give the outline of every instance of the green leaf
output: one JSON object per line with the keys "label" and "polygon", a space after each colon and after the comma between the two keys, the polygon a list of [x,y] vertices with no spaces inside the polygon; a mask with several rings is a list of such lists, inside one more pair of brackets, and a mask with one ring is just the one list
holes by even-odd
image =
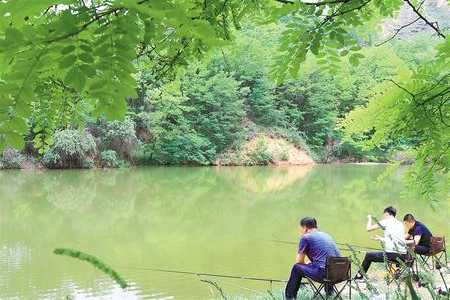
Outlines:
{"label": "green leaf", "polygon": [[89,89],[92,91],[97,91],[102,89],[105,85],[105,81],[100,79],[96,79],[90,84]]}
{"label": "green leaf", "polygon": [[80,60],[86,63],[93,63],[94,61],[94,57],[90,54],[86,52],[83,53],[78,56],[78,57]]}
{"label": "green leaf", "polygon": [[74,65],[77,59],[77,56],[75,55],[71,55],[64,57],[59,63],[59,67],[63,69],[69,68],[70,67]]}
{"label": "green leaf", "polygon": [[18,149],[22,149],[24,146],[24,140],[21,134],[20,134],[16,132],[7,132],[5,135],[5,137],[6,145],[11,146],[14,148]]}
{"label": "green leaf", "polygon": [[94,77],[96,74],[96,70],[91,66],[87,64],[83,64],[79,66],[79,67],[84,74],[88,77]]}
{"label": "green leaf", "polygon": [[77,48],[73,45],[68,45],[70,46],[65,47],[61,50],[61,54],[66,55],[74,51]]}
{"label": "green leaf", "polygon": [[24,37],[22,32],[16,28],[12,27],[8,27],[5,31],[5,40],[10,43],[18,43],[22,42]]}
{"label": "green leaf", "polygon": [[88,45],[84,44],[81,44],[83,45],[80,45],[80,49],[81,49],[86,52],[90,52],[89,53],[93,51],[92,47]]}
{"label": "green leaf", "polygon": [[85,85],[86,81],[86,79],[83,73],[79,67],[75,67],[71,69],[70,69],[65,78],[64,77],[64,81],[75,89],[80,93],[83,89]]}
{"label": "green leaf", "polygon": [[365,57],[362,54],[358,53],[354,53],[352,54],[351,54],[349,58],[349,62],[354,66],[358,66],[360,62],[360,59]]}
{"label": "green leaf", "polygon": [[311,52],[315,55],[318,55],[320,46],[320,39],[321,38],[318,37],[314,38],[311,44],[310,48]]}

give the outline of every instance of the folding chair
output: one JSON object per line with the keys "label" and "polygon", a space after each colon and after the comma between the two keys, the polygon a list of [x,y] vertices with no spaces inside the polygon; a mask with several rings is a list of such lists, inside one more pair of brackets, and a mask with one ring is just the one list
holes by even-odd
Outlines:
{"label": "folding chair", "polygon": [[[435,269],[433,268],[439,269],[443,266],[448,266],[448,258],[446,248],[445,237],[437,237],[432,236],[431,239],[431,243],[430,252],[426,254],[417,254],[417,256],[422,262],[426,266],[430,269]],[[416,261],[416,270],[418,270],[418,266]],[[429,263],[431,258],[431,264]]]}
{"label": "folding chair", "polygon": [[[314,293],[313,299],[319,297],[322,299],[327,299],[331,296],[333,300],[334,299],[343,299],[341,295],[345,288],[348,286],[349,290],[349,297],[351,300],[351,260],[347,257],[328,257],[326,264],[326,275],[324,279],[320,281],[315,281],[310,278],[306,277]],[[327,295],[327,288],[331,288],[335,295]],[[335,285],[343,282],[346,282],[339,290]],[[325,297],[322,293],[323,289],[325,292]],[[319,287],[314,283],[319,283]]]}
{"label": "folding chair", "polygon": [[395,281],[398,287],[400,285],[400,281],[404,278],[406,274],[410,272],[410,273],[415,274],[414,265],[415,257],[408,252],[405,259],[403,260],[399,258],[395,260],[387,260],[386,265],[388,273],[387,284],[388,286]]}

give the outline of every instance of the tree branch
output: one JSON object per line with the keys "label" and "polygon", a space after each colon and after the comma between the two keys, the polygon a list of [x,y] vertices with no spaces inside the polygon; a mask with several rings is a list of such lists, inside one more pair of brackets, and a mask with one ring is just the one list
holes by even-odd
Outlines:
{"label": "tree branch", "polygon": [[[106,16],[108,16],[112,14],[116,14],[120,11],[126,9],[123,7],[116,7],[111,9],[103,11],[104,12],[98,13],[94,8],[94,16],[91,20],[84,24],[77,30],[66,34],[46,41],[48,43],[58,42],[59,41],[79,34],[85,30],[91,25],[102,18]],[[136,4],[140,5],[145,3],[149,0],[141,0]]]}
{"label": "tree branch", "polygon": [[444,89],[436,94],[432,95],[427,98],[426,98],[421,102],[416,104],[419,105],[423,105],[439,97],[443,97],[450,93],[450,86],[449,86]]}
{"label": "tree branch", "polygon": [[410,1],[411,0],[404,0],[413,10],[420,19],[421,19],[437,33],[438,35],[439,36],[445,39],[446,37],[439,29],[435,24],[438,24],[435,22],[433,23],[431,22],[421,14],[418,10]]}
{"label": "tree branch", "polygon": [[[428,93],[429,92],[433,90],[437,87],[440,86],[443,81],[447,79],[450,75],[450,73],[447,73],[447,74],[443,76],[430,88],[422,91],[418,93],[416,93],[417,96]],[[448,83],[447,84],[448,86]]]}
{"label": "tree branch", "polygon": [[276,0],[274,1],[279,2],[285,4],[294,4],[294,2],[293,1],[285,0]]}
{"label": "tree branch", "polygon": [[[297,1],[299,2],[299,3],[307,5],[316,6],[332,5],[333,4],[346,3],[351,1],[353,0],[331,0],[329,1],[310,2]],[[296,1],[288,0],[276,0],[274,1],[279,2],[285,4],[294,4],[295,2]]]}
{"label": "tree branch", "polygon": [[382,42],[375,45],[377,47],[378,47],[390,41],[396,37],[400,32],[402,30],[415,23],[422,18],[419,17],[417,18],[409,23],[408,23],[404,25],[395,30],[394,34],[389,38]]}
{"label": "tree branch", "polygon": [[387,80],[393,83],[398,87],[407,93],[411,96],[412,96],[413,100],[415,97],[415,95],[411,92],[410,91],[403,87],[393,80],[391,79],[389,79]]}
{"label": "tree branch", "polygon": [[[330,17],[335,18],[333,17],[340,16],[341,16],[348,13],[353,11],[362,9],[364,7],[369,4],[372,0],[368,0],[355,7],[344,11],[338,12],[340,13],[336,12],[336,13],[331,15]],[[345,3],[347,2],[342,2]]]}
{"label": "tree branch", "polygon": [[84,24],[78,29],[76,31],[70,32],[68,33],[52,39],[47,40],[46,43],[51,44],[49,43],[57,42],[62,40],[79,34],[85,30],[91,25],[102,18],[106,16],[108,16],[117,12],[123,9],[124,8],[112,8],[114,9],[107,10],[101,13],[96,14],[91,20]]}
{"label": "tree branch", "polygon": [[445,119],[443,115],[442,108],[444,105],[449,99],[448,97],[447,99],[446,99],[439,105],[438,109],[441,122],[442,123],[447,127],[450,127],[450,125],[444,121]]}
{"label": "tree branch", "polygon": [[344,1],[341,2],[340,1],[341,5],[336,11],[329,15],[325,16],[324,20],[316,27],[316,30],[319,29],[334,18],[348,13],[356,10],[360,10],[361,9],[372,1],[373,0],[368,0],[362,3],[356,7],[342,11],[341,10],[344,5],[345,4],[351,0],[347,0],[349,1]]}
{"label": "tree branch", "polygon": [[310,2],[301,2],[302,4],[316,6],[321,6],[333,4],[346,3],[347,3],[353,0],[330,0],[332,1],[328,1]]}

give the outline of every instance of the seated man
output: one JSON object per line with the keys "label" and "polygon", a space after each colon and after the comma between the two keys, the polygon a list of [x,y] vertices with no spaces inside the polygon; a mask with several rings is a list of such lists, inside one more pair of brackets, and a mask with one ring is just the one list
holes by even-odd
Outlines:
{"label": "seated man", "polygon": [[[302,277],[308,277],[316,281],[322,280],[326,274],[325,270],[327,257],[332,256],[341,256],[334,241],[329,235],[317,229],[317,223],[315,219],[310,217],[305,217],[300,222],[299,230],[302,237],[300,241],[298,253],[296,259],[296,263],[292,268],[290,277],[286,287],[285,293],[286,299],[295,299],[299,290]],[[332,287],[328,286],[326,291],[329,295],[332,291]],[[312,262],[307,265],[305,262],[305,256]]]}
{"label": "seated man", "polygon": [[414,247],[414,252],[418,254],[425,254],[429,253],[431,245],[431,240],[432,234],[428,228],[422,223],[416,220],[412,214],[406,214],[403,219],[406,229],[407,227],[408,232],[406,236],[406,240],[407,244],[412,244]]}
{"label": "seated man", "polygon": [[[364,275],[368,271],[372,262],[384,262],[384,254],[386,254],[387,259],[390,261],[397,261],[397,259],[406,260],[407,251],[404,230],[402,222],[401,222],[395,218],[396,214],[396,209],[392,207],[388,207],[384,209],[383,218],[379,223],[373,224],[372,216],[368,214],[368,220],[366,228],[369,232],[381,228],[384,232],[384,237],[376,236],[375,239],[381,241],[385,251],[371,252],[367,252],[361,266],[361,270],[364,271]],[[355,277],[355,279],[362,279],[363,276],[360,271]]]}

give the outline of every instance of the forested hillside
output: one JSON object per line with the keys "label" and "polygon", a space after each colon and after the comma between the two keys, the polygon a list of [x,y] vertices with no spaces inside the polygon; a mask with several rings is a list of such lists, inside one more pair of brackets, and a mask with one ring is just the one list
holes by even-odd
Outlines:
{"label": "forested hillside", "polygon": [[[293,76],[280,75],[279,68],[282,45],[288,39],[292,18],[281,19],[277,23],[259,24],[244,21],[233,33],[236,39],[216,47],[200,60],[182,63],[182,67],[169,69],[170,61],[161,61],[155,65],[155,59],[143,55],[132,61],[138,84],[136,96],[126,98],[126,107],[116,107],[112,109],[126,111],[124,120],[111,120],[107,113],[102,115],[88,94],[79,93],[79,88],[85,85],[83,77],[78,80],[69,73],[65,79],[50,76],[40,80],[36,90],[37,96],[30,104],[30,116],[26,119],[24,135],[14,136],[16,144],[22,144],[16,139],[23,139],[24,149],[18,148],[7,140],[0,167],[5,168],[31,167],[37,165],[53,168],[119,167],[144,164],[189,164],[200,165],[223,164],[244,165],[269,164],[276,160],[289,160],[289,152],[283,147],[296,147],[307,152],[317,162],[346,161],[386,161],[394,159],[410,159],[409,150],[415,143],[406,139],[393,139],[374,147],[367,147],[362,141],[372,138],[372,132],[344,134],[344,128],[350,124],[340,121],[356,108],[365,107],[369,100],[381,95],[380,85],[400,74],[408,72],[434,56],[438,39],[430,35],[428,26],[418,27],[387,41],[387,37],[396,34],[397,23],[407,21],[410,15],[401,11],[399,18],[353,31],[352,36],[358,43],[350,50],[358,52],[349,55],[347,49],[340,52],[341,59],[332,55],[326,59],[318,55],[307,55],[299,70],[290,71]],[[78,69],[89,78],[98,76],[91,66],[93,59],[89,44],[81,39],[78,47],[68,46],[60,50],[65,57],[60,63],[61,68],[71,65],[77,57],[81,62]],[[268,145],[269,138],[286,140],[285,145],[278,145],[279,153],[273,153]],[[126,95],[114,89],[114,85],[107,87],[110,100]],[[436,8],[439,3],[433,3],[426,8],[442,20]]]}

